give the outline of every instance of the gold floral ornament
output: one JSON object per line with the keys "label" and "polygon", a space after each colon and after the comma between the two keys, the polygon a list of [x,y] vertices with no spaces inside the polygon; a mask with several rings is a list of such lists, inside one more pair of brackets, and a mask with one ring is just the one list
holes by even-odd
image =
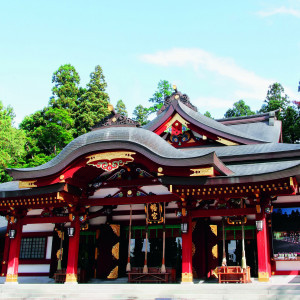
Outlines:
{"label": "gold floral ornament", "polygon": [[123,152],[119,151],[117,152],[106,152],[94,154],[86,157],[88,159],[87,164],[87,165],[91,165],[102,169],[102,170],[110,172],[117,169],[122,166],[131,162],[135,159],[131,156],[137,153],[133,152]]}
{"label": "gold floral ornament", "polygon": [[109,279],[114,279],[118,278],[118,266],[116,266],[110,273],[107,277]]}
{"label": "gold floral ornament", "polygon": [[115,234],[115,235],[119,237],[120,235],[120,225],[112,224],[110,226],[113,231]]}
{"label": "gold floral ornament", "polygon": [[217,244],[213,246],[212,249],[212,255],[214,259],[217,259],[218,257],[218,245]]}
{"label": "gold floral ornament", "polygon": [[119,259],[119,242],[112,247],[112,253],[113,257],[117,260]]}
{"label": "gold floral ornament", "polygon": [[194,256],[196,251],[196,248],[194,243],[192,243],[192,256]]}

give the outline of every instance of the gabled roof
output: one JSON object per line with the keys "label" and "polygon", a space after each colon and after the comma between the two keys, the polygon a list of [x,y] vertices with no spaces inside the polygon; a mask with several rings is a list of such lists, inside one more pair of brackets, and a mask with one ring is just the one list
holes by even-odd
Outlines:
{"label": "gabled roof", "polygon": [[266,113],[247,116],[238,117],[223,119],[215,120],[221,123],[238,131],[243,132],[247,134],[255,137],[261,140],[264,140],[268,142],[282,142],[281,133],[282,124],[281,121],[277,120],[276,115],[277,110]]}
{"label": "gabled roof", "polygon": [[30,168],[14,169],[7,169],[9,174],[15,179],[20,179],[35,178],[49,176],[58,172],[69,165],[75,159],[96,151],[112,151],[122,149],[136,151],[155,162],[168,166],[176,166],[213,165],[217,171],[223,174],[230,174],[232,173],[219,159],[215,154],[214,149],[208,149],[200,155],[191,152],[181,151],[173,147],[158,135],[148,130],[134,127],[111,127],[105,129],[93,131],[80,136],[67,145],[57,156],[50,161],[40,166]]}
{"label": "gabled roof", "polygon": [[250,144],[265,143],[269,141],[261,139],[249,134],[243,132],[222,124],[213,119],[209,118],[194,110],[185,105],[181,100],[174,99],[168,107],[160,114],[156,118],[142,128],[149,130],[154,131],[170,118],[173,114],[177,112],[182,118],[200,128],[220,137],[228,139],[238,143],[245,144]]}

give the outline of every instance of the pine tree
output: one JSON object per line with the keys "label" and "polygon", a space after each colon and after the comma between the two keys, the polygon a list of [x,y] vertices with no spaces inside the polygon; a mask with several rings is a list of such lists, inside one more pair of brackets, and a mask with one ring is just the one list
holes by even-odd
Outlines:
{"label": "pine tree", "polygon": [[6,172],[4,168],[11,167],[16,165],[18,161],[22,159],[22,158],[25,153],[25,147],[24,149],[25,141],[25,133],[21,130],[17,129],[13,127],[13,120],[15,116],[13,110],[10,106],[4,107],[0,100],[0,182],[10,181],[11,179]]}
{"label": "pine tree", "polygon": [[147,120],[148,116],[148,112],[147,108],[143,107],[142,105],[138,105],[134,110],[133,114],[134,118],[133,119],[138,122],[142,125],[144,125],[148,123],[149,121]]}
{"label": "pine tree", "polygon": [[152,102],[153,104],[152,106],[148,108],[148,110],[149,114],[159,111],[159,110],[163,105],[165,97],[169,96],[173,93],[173,89],[171,83],[166,80],[160,80],[157,87],[157,90],[149,100],[149,102]]}
{"label": "pine tree", "polygon": [[98,64],[95,68],[95,71],[90,74],[90,81],[87,85],[87,89],[81,89],[80,91],[81,95],[77,102],[78,106],[75,115],[75,121],[76,135],[80,135],[89,131],[91,127],[109,114],[108,105],[109,101],[109,97],[105,90],[107,86],[103,72],[101,67]]}
{"label": "pine tree", "polygon": [[63,108],[68,110],[72,114],[75,107],[76,103],[79,93],[79,88],[80,78],[76,70],[73,66],[69,64],[61,65],[58,70],[54,73],[52,79],[52,83],[54,83],[54,87],[52,89],[52,96],[49,104],[55,108]]}
{"label": "pine tree", "polygon": [[117,114],[118,113],[119,114],[127,117],[128,115],[128,113],[125,105],[123,101],[120,99],[117,103],[115,110]]}

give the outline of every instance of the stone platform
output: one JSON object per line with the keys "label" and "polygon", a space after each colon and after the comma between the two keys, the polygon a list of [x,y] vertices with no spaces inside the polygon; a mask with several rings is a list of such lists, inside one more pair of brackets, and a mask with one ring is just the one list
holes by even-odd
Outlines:
{"label": "stone platform", "polygon": [[[213,281],[209,283],[202,281],[195,281],[194,284],[133,284],[123,283],[127,280],[122,278],[111,282],[95,280],[87,284],[54,284],[51,279],[44,277],[19,277],[19,284],[0,284],[0,299],[15,300],[27,299],[42,300],[83,299],[104,299],[108,300],[113,299],[131,300],[135,299],[164,300],[208,299],[245,300],[253,300],[257,299],[264,300],[268,299],[293,300],[300,300],[300,276],[273,276],[269,283],[262,283],[253,278],[251,284],[219,284]],[[2,277],[0,283],[5,282]]]}

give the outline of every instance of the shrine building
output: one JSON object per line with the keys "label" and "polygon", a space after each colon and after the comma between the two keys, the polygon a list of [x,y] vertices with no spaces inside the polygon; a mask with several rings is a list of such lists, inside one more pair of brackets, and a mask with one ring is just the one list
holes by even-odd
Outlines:
{"label": "shrine building", "polygon": [[[1,238],[2,250],[0,254],[2,263],[1,276],[6,277],[6,282],[18,282],[18,276],[49,276],[60,282],[78,283],[97,278],[109,280],[128,276],[129,282],[192,282],[196,278],[206,278],[218,276],[218,267],[236,266],[248,272],[249,277],[256,277],[261,281],[268,281],[271,276],[300,273],[300,228],[272,232],[272,213],[300,207],[299,185],[300,179],[300,144],[282,144],[282,127],[274,112],[243,117],[215,120],[202,115],[190,101],[188,96],[174,89],[173,95],[167,97],[156,118],[144,126],[115,112],[110,104],[110,115],[94,126],[91,131],[73,140],[52,160],[37,167],[7,170],[14,180],[0,185],[0,212],[8,221],[6,233]],[[274,251],[274,244],[286,244],[288,251]]]}

